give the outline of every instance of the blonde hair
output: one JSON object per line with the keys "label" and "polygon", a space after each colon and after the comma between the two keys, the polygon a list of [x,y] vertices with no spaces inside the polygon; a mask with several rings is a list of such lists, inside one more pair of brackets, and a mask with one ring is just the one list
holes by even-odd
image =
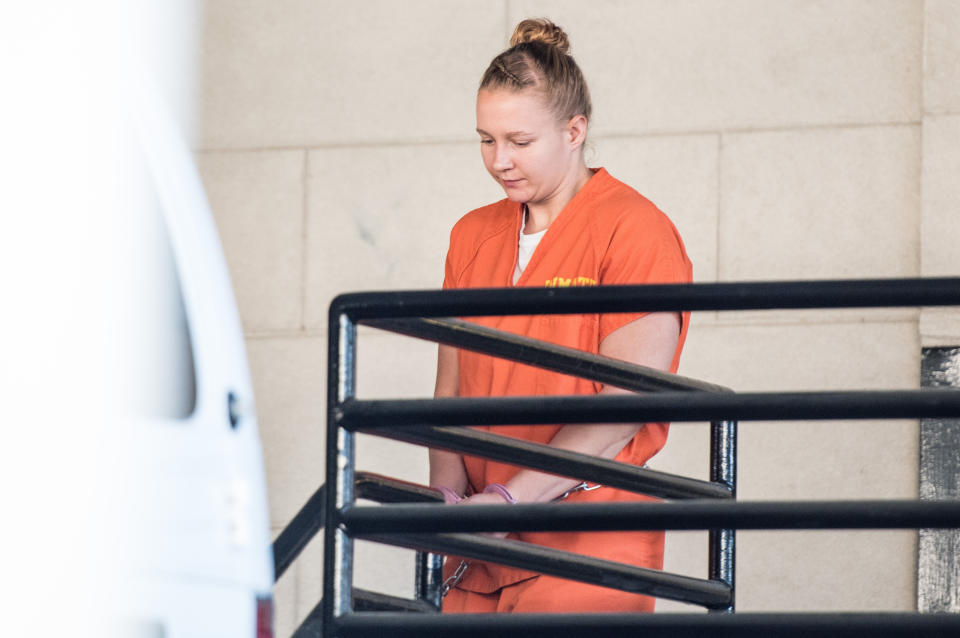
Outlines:
{"label": "blonde hair", "polygon": [[548,106],[560,121],[567,121],[577,115],[584,115],[589,121],[592,109],[589,92],[583,75],[575,60],[569,54],[570,46],[568,37],[562,28],[546,19],[525,19],[517,25],[511,38],[509,48],[494,58],[483,75],[479,90],[505,89],[515,91],[533,89],[543,93]]}

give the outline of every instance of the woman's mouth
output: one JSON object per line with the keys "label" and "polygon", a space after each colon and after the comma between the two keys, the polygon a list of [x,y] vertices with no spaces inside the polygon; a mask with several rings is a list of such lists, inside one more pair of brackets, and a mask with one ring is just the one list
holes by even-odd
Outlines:
{"label": "woman's mouth", "polygon": [[514,188],[518,186],[524,180],[520,179],[516,179],[512,180],[502,179],[502,183],[505,188]]}

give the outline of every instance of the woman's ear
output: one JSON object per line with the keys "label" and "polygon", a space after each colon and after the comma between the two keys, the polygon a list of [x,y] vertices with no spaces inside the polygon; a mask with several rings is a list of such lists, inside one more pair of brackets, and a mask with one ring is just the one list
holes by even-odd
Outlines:
{"label": "woman's ear", "polygon": [[588,124],[587,118],[580,113],[569,120],[566,127],[566,133],[568,138],[568,142],[572,148],[581,147],[585,141],[587,132]]}

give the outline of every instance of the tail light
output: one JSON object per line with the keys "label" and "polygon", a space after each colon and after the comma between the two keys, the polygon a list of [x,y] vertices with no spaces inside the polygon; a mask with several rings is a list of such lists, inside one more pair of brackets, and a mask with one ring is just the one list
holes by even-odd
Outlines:
{"label": "tail light", "polygon": [[257,614],[256,625],[256,638],[274,638],[273,625],[273,608],[272,597],[268,596],[261,596],[256,599]]}

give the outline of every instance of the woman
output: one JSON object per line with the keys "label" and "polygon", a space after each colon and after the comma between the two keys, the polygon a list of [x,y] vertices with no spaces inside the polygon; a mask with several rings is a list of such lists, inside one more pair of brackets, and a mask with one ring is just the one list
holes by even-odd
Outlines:
{"label": "woman", "polygon": [[[591,112],[589,93],[579,68],[569,53],[567,34],[547,20],[524,20],[515,28],[510,48],[493,59],[482,79],[477,98],[477,126],[485,168],[506,192],[506,199],[468,213],[453,227],[443,287],[566,286],[690,282],[691,266],[675,227],[653,204],[603,170],[587,168],[582,154]],[[652,598],[472,560],[464,571],[458,558],[446,561],[445,578],[461,567],[457,582],[443,601],[445,612],[653,611]],[[686,313],[629,314],[492,317],[475,320],[484,325],[675,373],[688,322]],[[581,481],[438,450],[430,450],[430,481],[456,505],[549,502],[575,488]],[[623,390],[446,346],[439,347],[436,397],[473,397],[519,395],[621,394]],[[479,428],[551,446],[642,465],[665,444],[667,424],[624,423],[597,425],[507,426]],[[517,533],[519,540],[646,567],[662,568],[663,532]],[[649,500],[644,496],[607,487],[574,491],[565,499],[572,502]]]}

